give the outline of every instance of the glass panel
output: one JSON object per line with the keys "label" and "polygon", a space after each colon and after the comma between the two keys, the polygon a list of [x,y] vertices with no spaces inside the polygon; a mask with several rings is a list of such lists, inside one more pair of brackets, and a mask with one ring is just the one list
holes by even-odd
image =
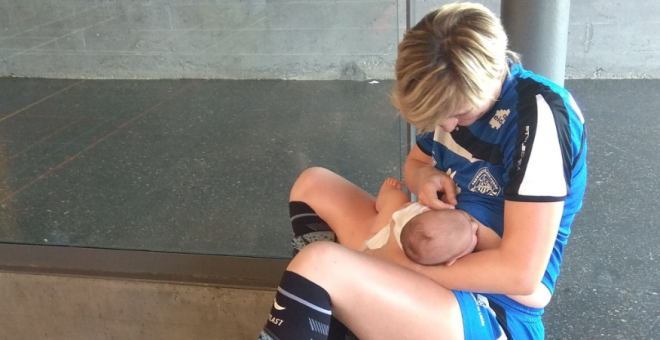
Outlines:
{"label": "glass panel", "polygon": [[180,0],[158,1],[118,0],[57,0],[48,2],[0,0],[0,238],[1,242],[267,257],[289,257],[290,232],[287,202],[289,189],[299,173],[308,166],[328,167],[374,194],[385,177],[399,177],[405,150],[405,127],[388,100],[397,42],[405,24],[405,1],[240,1]]}

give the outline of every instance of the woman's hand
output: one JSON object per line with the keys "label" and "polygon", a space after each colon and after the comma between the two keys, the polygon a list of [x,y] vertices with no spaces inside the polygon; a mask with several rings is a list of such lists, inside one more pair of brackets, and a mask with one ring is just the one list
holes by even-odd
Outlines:
{"label": "woman's hand", "polygon": [[457,203],[456,198],[456,184],[448,175],[434,168],[429,167],[428,169],[420,168],[417,172],[418,189],[417,198],[420,203],[434,209],[453,209]]}
{"label": "woman's hand", "polygon": [[[416,144],[406,159],[404,166],[404,179],[407,187],[412,193],[416,195],[420,203],[425,205],[433,209],[453,209],[457,203],[456,198],[456,186],[454,181],[448,175],[432,166],[432,161],[431,157],[422,152]],[[439,198],[441,192],[442,199]]]}

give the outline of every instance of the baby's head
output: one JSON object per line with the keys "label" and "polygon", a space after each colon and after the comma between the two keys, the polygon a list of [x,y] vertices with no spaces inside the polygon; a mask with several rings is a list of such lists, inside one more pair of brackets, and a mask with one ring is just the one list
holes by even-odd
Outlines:
{"label": "baby's head", "polygon": [[476,233],[478,225],[470,215],[461,210],[453,209],[449,210],[430,210],[420,214],[413,218],[403,227],[400,238],[404,253],[414,262],[424,265],[453,264],[455,260],[470,253],[474,250],[477,240]]}

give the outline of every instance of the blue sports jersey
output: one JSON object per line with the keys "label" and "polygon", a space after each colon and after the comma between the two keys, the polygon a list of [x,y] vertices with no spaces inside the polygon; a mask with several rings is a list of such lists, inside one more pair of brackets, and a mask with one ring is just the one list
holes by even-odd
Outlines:
{"label": "blue sports jersey", "polygon": [[457,184],[457,208],[464,210],[502,236],[504,200],[534,202],[565,201],[557,238],[542,281],[553,293],[564,246],[570,233],[570,226],[576,213],[581,207],[586,181],[586,133],[582,114],[571,95],[564,89],[546,79],[525,70],[519,64],[513,64],[505,81],[498,100],[492,109],[468,127],[459,126],[449,134],[439,127],[434,132],[418,136],[417,145],[425,153],[432,156],[435,167],[451,176]]}

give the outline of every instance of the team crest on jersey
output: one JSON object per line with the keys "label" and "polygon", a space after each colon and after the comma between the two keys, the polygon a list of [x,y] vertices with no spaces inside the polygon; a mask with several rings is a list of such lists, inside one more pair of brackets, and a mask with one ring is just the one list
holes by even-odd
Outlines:
{"label": "team crest on jersey", "polygon": [[468,189],[472,192],[490,196],[498,196],[501,190],[500,186],[492,175],[485,166],[479,170],[477,172],[469,184]]}
{"label": "team crest on jersey", "polygon": [[508,110],[497,110],[495,114],[491,120],[490,119],[489,125],[494,129],[499,130],[499,129],[504,123],[510,112],[510,110],[506,109]]}

